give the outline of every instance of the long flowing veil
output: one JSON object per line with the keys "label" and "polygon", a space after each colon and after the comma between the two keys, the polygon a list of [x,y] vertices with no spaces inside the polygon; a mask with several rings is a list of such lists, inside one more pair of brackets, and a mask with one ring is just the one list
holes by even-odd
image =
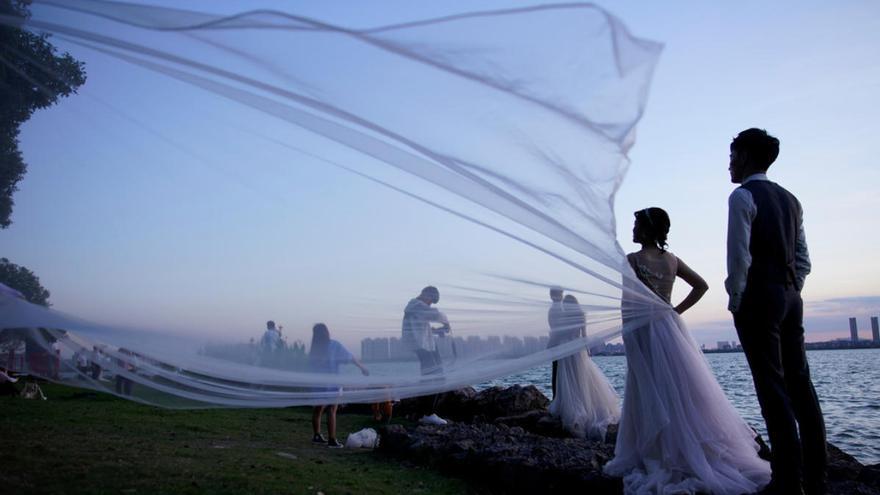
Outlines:
{"label": "long flowing veil", "polygon": [[[114,390],[105,378],[116,375],[134,383],[131,399],[169,407],[269,407],[337,401],[366,402],[434,393],[515,373],[609,340],[667,310],[669,306],[638,284],[630,284],[625,326],[621,308],[625,282],[635,280],[616,240],[613,201],[623,179],[661,45],[632,35],[617,18],[595,5],[576,3],[473,12],[371,26],[356,25],[354,16],[330,9],[320,15],[303,15],[272,4],[241,12],[212,13],[146,4],[95,0],[37,0],[28,17],[0,16],[3,28],[50,34],[53,43],[85,63],[88,80],[78,93],[38,117],[38,131],[26,136],[36,162],[58,172],[52,180],[69,186],[52,214],[65,217],[57,233],[69,241],[42,249],[79,280],[66,282],[52,309],[30,304],[8,292],[0,295],[0,331],[5,365],[78,386]],[[451,321],[452,333],[436,338],[443,373],[423,378],[414,354],[401,345],[403,307],[427,284],[440,288],[439,307]],[[547,349],[547,289],[553,285],[577,295],[587,315],[587,337]],[[307,365],[312,323],[326,322],[332,338],[362,357],[372,373],[365,378],[344,366],[339,375],[311,372]],[[267,319],[283,322],[286,345],[268,352],[258,342]],[[8,53],[0,62],[8,70],[39,62],[22,53]],[[47,164],[63,157],[66,173]]]}

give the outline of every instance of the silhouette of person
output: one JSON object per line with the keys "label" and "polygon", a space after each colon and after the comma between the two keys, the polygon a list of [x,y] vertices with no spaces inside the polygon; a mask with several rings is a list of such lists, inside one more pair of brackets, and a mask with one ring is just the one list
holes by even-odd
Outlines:
{"label": "silhouette of person", "polygon": [[[416,354],[420,363],[420,370],[422,375],[437,375],[443,372],[441,356],[436,343],[436,335],[446,335],[450,330],[449,321],[445,314],[430,306],[439,302],[440,297],[439,290],[433,286],[426,286],[416,298],[411,299],[405,308],[402,323],[402,343]],[[438,397],[436,394],[431,400],[431,414],[422,418],[423,422],[438,424],[447,423],[435,413]],[[442,323],[442,327],[435,328],[431,326],[432,321]]]}
{"label": "silhouette of person", "polygon": [[[364,376],[369,375],[368,369],[339,342],[331,339],[328,327],[323,322],[313,325],[313,335],[309,355],[309,370],[313,372],[338,374],[340,365],[350,363],[358,367]],[[331,448],[342,448],[342,444],[338,442],[336,433],[336,415],[339,404],[328,404],[314,407],[312,416],[313,434],[313,443],[325,443]],[[321,425],[321,417],[325,409],[327,413],[328,437],[326,441],[320,433]],[[320,391],[339,391],[339,387],[330,387]]]}
{"label": "silhouette of person", "polygon": [[825,493],[826,445],[824,420],[811,379],[804,346],[803,303],[800,293],[811,266],[804,233],[802,207],[795,196],[767,178],[766,172],[779,154],[779,140],[761,129],[751,128],[741,132],[731,143],[729,171],[732,183],[742,184],[730,194],[727,248],[728,277],[725,282],[735,326],[751,370],[756,391],[772,447],[772,487],[781,493],[800,494],[802,487],[808,495]]}
{"label": "silhouette of person", "polygon": [[[550,331],[547,348],[554,347],[560,343],[561,333],[564,325],[563,308],[563,290],[558,287],[552,287],[549,292],[551,302],[551,306],[548,311],[548,323]],[[554,360],[552,363],[551,382],[551,386],[553,398],[556,398],[557,385],[558,361]]]}

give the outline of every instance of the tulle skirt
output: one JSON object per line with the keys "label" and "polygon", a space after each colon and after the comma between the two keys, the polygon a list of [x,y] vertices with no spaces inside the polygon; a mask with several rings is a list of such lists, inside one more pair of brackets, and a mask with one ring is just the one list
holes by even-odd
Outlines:
{"label": "tulle skirt", "polygon": [[605,473],[623,477],[625,492],[629,494],[656,494],[705,493],[737,495],[756,492],[770,481],[770,465],[757,456],[758,448],[754,432],[737,413],[717,382],[703,354],[676,313],[671,310],[659,315],[648,325],[624,334],[628,368],[623,409],[615,451],[615,458],[605,466]]}
{"label": "tulle skirt", "polygon": [[619,398],[604,375],[596,366],[585,350],[558,360],[556,395],[549,407],[550,413],[560,418],[565,429],[574,436],[582,438],[604,439],[608,425],[617,422],[620,417]]}

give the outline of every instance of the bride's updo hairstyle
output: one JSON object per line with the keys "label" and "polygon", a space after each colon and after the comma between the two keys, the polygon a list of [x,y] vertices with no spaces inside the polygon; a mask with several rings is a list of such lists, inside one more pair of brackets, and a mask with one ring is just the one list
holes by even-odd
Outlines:
{"label": "bride's updo hairstyle", "polygon": [[642,239],[655,245],[662,252],[666,252],[667,242],[667,238],[671,223],[668,215],[663,209],[656,207],[652,207],[637,211],[634,213],[638,230]]}

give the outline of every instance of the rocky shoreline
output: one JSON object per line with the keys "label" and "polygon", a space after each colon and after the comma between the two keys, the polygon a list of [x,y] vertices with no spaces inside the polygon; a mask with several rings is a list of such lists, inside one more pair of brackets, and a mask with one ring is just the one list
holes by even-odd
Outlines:
{"label": "rocky shoreline", "polygon": [[[610,428],[603,442],[569,438],[559,422],[546,411],[549,401],[535,386],[515,386],[507,388],[496,387],[477,392],[471,387],[442,394],[437,401],[436,413],[452,421],[445,426],[423,425],[411,428],[393,424],[380,429],[380,452],[403,461],[433,468],[471,480],[483,490],[493,493],[510,493],[578,490],[586,493],[611,494],[622,493],[622,480],[603,474],[602,467],[613,455],[616,427]],[[880,495],[880,465],[865,466],[830,443],[828,495]],[[403,400],[395,410],[395,414],[418,418],[429,405],[424,398]]]}

